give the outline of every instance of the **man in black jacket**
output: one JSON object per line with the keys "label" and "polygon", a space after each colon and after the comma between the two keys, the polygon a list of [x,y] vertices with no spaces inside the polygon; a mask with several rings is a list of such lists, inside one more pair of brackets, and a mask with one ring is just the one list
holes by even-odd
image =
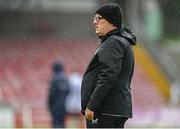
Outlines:
{"label": "man in black jacket", "polygon": [[95,54],[87,68],[86,72],[84,74],[81,89],[81,100],[82,108],[81,112],[85,115],[86,120],[86,124],[88,128],[124,128],[124,124],[127,119],[132,117],[132,109],[131,90],[130,86],[134,68],[134,56],[132,46],[136,44],[136,38],[134,34],[126,27],[122,23],[122,12],[118,4],[109,3],[100,7],[95,13],[94,22],[96,36],[97,34],[101,40],[101,44],[96,51]]}

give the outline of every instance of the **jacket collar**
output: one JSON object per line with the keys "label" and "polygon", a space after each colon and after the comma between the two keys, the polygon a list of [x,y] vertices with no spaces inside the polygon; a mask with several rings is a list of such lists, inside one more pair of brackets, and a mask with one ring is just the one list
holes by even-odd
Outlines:
{"label": "jacket collar", "polygon": [[128,40],[131,45],[136,45],[137,41],[135,34],[127,27],[124,25],[121,26],[121,27],[114,29],[107,33],[105,36],[99,37],[101,39],[101,43],[102,43],[111,36],[113,35],[117,35],[122,37]]}
{"label": "jacket collar", "polygon": [[98,37],[101,39],[101,43],[102,43],[111,36],[114,35],[118,35],[122,32],[119,31],[122,29],[118,28],[116,28],[114,29],[109,32],[104,36],[102,36]]}

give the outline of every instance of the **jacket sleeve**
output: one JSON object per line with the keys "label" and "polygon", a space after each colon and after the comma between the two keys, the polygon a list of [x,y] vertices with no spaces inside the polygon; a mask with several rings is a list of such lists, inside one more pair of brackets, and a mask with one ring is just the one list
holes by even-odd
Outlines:
{"label": "jacket sleeve", "polygon": [[100,48],[97,53],[100,64],[100,69],[98,75],[97,81],[96,83],[96,87],[92,94],[89,102],[87,106],[87,108],[91,109],[93,111],[97,110],[104,98],[106,96],[113,86],[113,85],[116,80],[121,69],[122,62],[124,55],[124,50],[121,43],[116,39],[111,38],[111,39],[106,40]]}
{"label": "jacket sleeve", "polygon": [[52,107],[52,106],[54,102],[54,92],[56,89],[54,87],[54,81],[51,81],[49,85],[49,89],[48,102],[48,107],[51,111]]}

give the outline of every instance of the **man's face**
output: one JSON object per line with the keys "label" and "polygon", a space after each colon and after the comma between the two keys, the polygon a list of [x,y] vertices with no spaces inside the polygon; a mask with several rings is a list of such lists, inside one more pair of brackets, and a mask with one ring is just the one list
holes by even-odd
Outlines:
{"label": "man's face", "polygon": [[113,24],[110,23],[100,15],[98,14],[96,14],[94,18],[93,24],[95,28],[95,31],[96,35],[101,36],[105,36],[108,32],[112,30],[112,27],[114,27]]}

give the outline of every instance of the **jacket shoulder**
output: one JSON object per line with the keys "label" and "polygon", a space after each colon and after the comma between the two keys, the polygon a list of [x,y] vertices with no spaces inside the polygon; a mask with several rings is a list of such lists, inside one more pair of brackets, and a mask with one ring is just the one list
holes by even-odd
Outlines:
{"label": "jacket shoulder", "polygon": [[125,51],[127,50],[128,44],[129,44],[127,40],[121,36],[113,35],[114,36],[110,36],[105,42],[105,44],[109,45],[113,47],[117,47],[115,48],[119,49],[117,48],[122,49]]}

